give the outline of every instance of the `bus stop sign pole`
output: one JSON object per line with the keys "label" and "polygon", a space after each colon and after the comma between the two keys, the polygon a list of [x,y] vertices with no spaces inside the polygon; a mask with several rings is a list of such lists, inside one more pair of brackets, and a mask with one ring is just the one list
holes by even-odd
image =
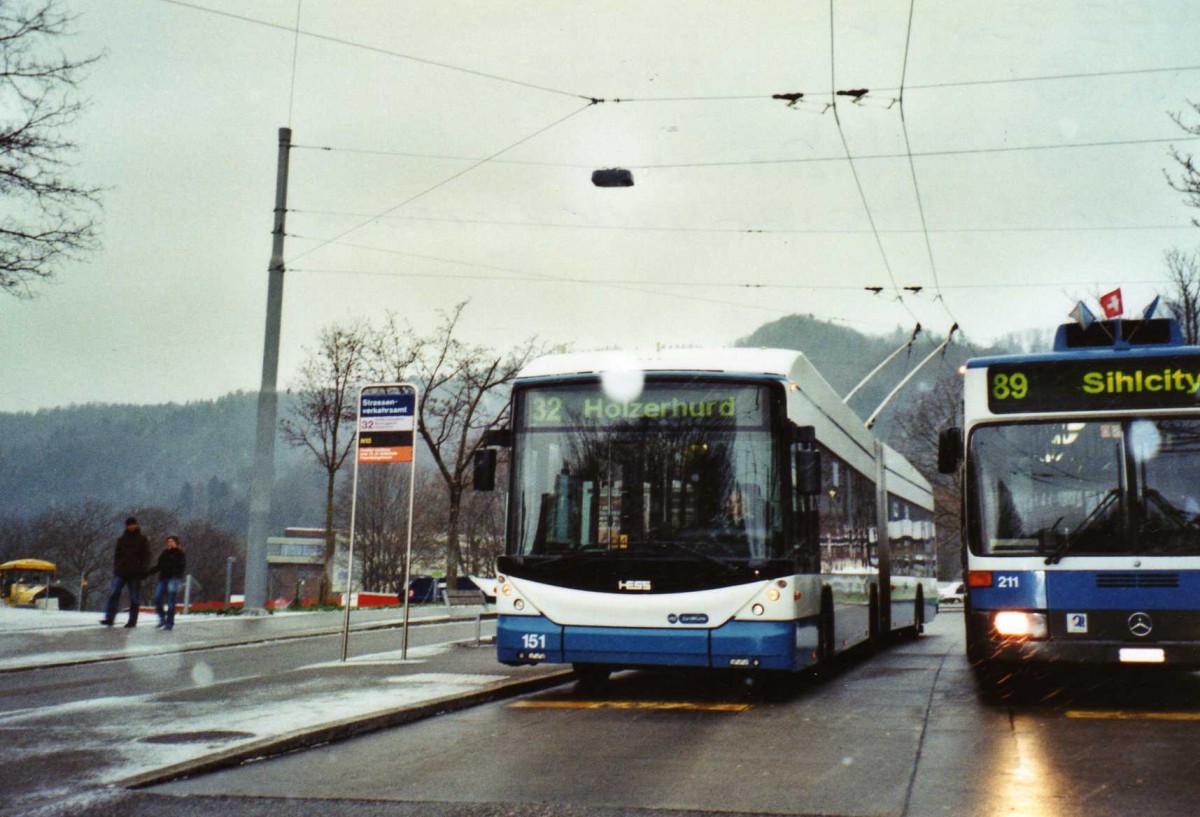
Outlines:
{"label": "bus stop sign pole", "polygon": [[407,657],[409,610],[408,598],[409,564],[411,549],[415,475],[415,448],[417,387],[411,383],[365,385],[361,387],[356,422],[356,454],[352,477],[350,527],[346,589],[343,600],[344,612],[341,653],[341,661],[347,661],[353,579],[358,472],[360,464],[375,464],[410,463],[410,486],[404,586],[404,625],[402,659]]}

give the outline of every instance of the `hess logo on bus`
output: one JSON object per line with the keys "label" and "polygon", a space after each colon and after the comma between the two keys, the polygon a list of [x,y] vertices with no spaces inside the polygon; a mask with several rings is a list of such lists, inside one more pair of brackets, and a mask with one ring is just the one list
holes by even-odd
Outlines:
{"label": "hess logo on bus", "polygon": [[618,580],[618,589],[624,591],[634,591],[647,592],[651,591],[652,587],[650,580]]}

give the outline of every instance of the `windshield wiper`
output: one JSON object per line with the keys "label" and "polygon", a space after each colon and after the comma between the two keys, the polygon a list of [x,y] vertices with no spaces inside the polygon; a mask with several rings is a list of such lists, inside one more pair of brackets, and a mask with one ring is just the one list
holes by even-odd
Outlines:
{"label": "windshield wiper", "polygon": [[[1055,550],[1045,558],[1044,564],[1049,565],[1057,564],[1065,557],[1073,545],[1078,541],[1078,537],[1114,503],[1119,499],[1120,489],[1114,488],[1109,491],[1101,502],[1097,505],[1074,531],[1063,535]],[[1058,527],[1056,522],[1054,527]]]}

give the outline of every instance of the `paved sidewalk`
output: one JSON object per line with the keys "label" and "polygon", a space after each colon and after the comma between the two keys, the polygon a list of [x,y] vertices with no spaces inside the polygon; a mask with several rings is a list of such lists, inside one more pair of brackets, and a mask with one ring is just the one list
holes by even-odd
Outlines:
{"label": "paved sidewalk", "polygon": [[[343,630],[343,611],[285,612],[263,616],[222,616],[210,614],[177,615],[174,631],[157,631],[154,613],[141,613],[136,629],[123,628],[127,616],[123,611],[111,629],[100,625],[101,613],[12,610],[0,606],[0,673],[29,669],[68,666],[146,656],[207,649],[272,640],[336,633]],[[410,608],[410,627],[439,622],[494,618],[494,613],[481,607],[452,607],[425,605]],[[402,626],[402,608],[351,610],[351,632]]]}
{"label": "paved sidewalk", "polygon": [[[68,810],[111,798],[126,787],[141,787],[378,730],[563,683],[572,677],[562,666],[507,667],[496,662],[491,621],[484,621],[485,642],[477,646],[473,637],[475,608],[424,608],[414,618],[425,642],[448,637],[458,640],[419,645],[415,635],[405,661],[398,650],[357,655],[346,662],[326,660],[287,670],[261,670],[219,682],[204,677],[206,650],[229,644],[245,644],[340,632],[343,614],[331,613],[179,623],[170,634],[146,628],[108,630],[99,626],[0,634],[9,677],[0,687],[0,728],[7,737],[0,749],[0,773],[17,814],[40,814],[53,803],[72,803]],[[79,665],[143,655],[162,655],[149,665],[171,676],[159,684],[125,694],[76,695],[48,705],[23,706],[20,685],[56,685],[56,673],[113,672]],[[57,651],[51,661],[76,656],[72,664],[21,672],[15,666],[44,667],[34,650],[48,642]],[[396,611],[374,611],[355,620],[355,629],[393,626]],[[465,621],[456,627],[434,626],[449,613]]]}

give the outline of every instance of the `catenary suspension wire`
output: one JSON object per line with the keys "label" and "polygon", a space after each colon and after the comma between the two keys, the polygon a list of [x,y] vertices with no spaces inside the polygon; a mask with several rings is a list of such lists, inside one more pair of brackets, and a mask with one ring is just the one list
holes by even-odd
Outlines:
{"label": "catenary suspension wire", "polygon": [[[1020,146],[916,151],[910,155],[920,158],[1081,149],[1175,143],[1200,140],[1200,134],[1172,137]],[[621,164],[630,170],[648,170],[783,165],[789,164],[834,163],[853,161],[904,160],[909,158],[909,152],[899,153],[871,154],[813,157],[802,157],[703,162],[651,164]],[[293,149],[311,150],[329,153],[342,153],[467,162],[478,161],[479,157],[475,157],[329,146],[293,145]],[[495,163],[533,166],[558,167],[568,169],[594,168],[595,164],[569,163],[508,159],[498,159]]]}
{"label": "catenary suspension wire", "polygon": [[[310,38],[456,72],[530,89],[592,101],[593,97],[560,89],[523,81],[512,78],[429,59],[315,32],[300,30],[297,25],[296,30],[300,34]],[[158,0],[158,2],[272,29],[293,32],[291,27],[247,16],[219,10],[182,0]]]}
{"label": "catenary suspension wire", "polygon": [[548,125],[544,126],[507,146],[488,157],[481,160],[387,209],[363,221],[335,236],[324,244],[319,244],[288,259],[288,263],[313,252],[329,243],[336,241],[361,229],[462,177],[495,158],[547,132],[597,104],[591,101]]}
{"label": "catenary suspension wire", "polygon": [[297,0],[294,41],[293,42],[293,57],[291,69],[291,76],[289,98],[288,119],[287,119],[289,127],[291,126],[293,117],[296,83],[299,41],[301,12],[303,0]]}
{"label": "catenary suspension wire", "polygon": [[[1054,150],[1086,149],[1172,143],[1200,140],[1200,135],[1184,135],[1179,137],[1096,141],[1092,142],[943,150],[915,151],[912,155],[918,157],[987,155],[992,154],[1030,152]],[[623,165],[633,170],[672,169],[815,163],[834,162],[907,159],[907,153],[888,153],[823,157],[808,157],[773,159],[638,165]]]}

